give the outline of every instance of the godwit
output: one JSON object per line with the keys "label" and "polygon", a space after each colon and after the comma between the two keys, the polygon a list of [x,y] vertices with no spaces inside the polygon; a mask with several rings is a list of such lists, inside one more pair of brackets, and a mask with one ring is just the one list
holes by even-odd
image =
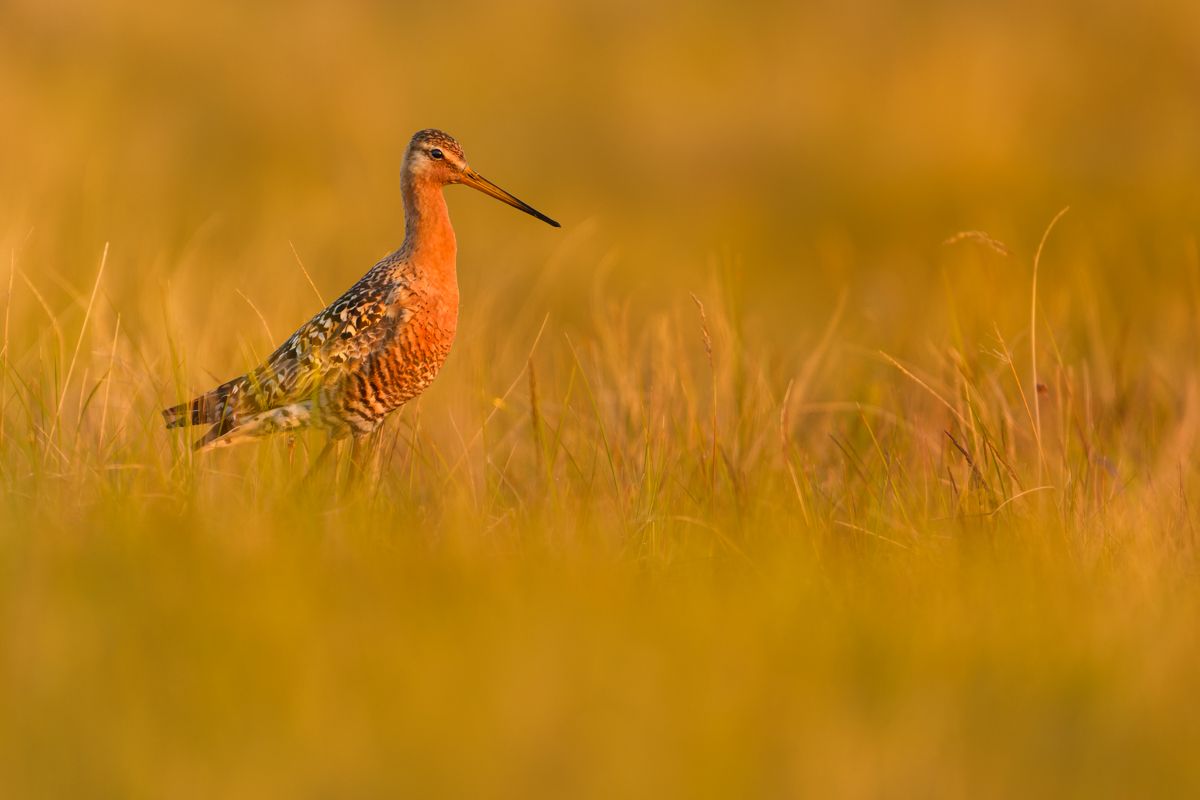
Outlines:
{"label": "godwit", "polygon": [[380,425],[385,416],[428,388],[446,359],[456,333],[459,299],[456,272],[456,243],[442,189],[447,184],[464,183],[558,228],[559,224],[481,176],[469,166],[459,142],[441,130],[429,129],[416,132],[406,149],[400,178],[406,229],[403,245],[369,270],[355,285],[292,334],[262,365],[186,403],[163,411],[167,427],[213,424],[195,444],[197,451],[237,443],[254,437],[311,426],[328,430],[332,442],[351,435],[356,444]]}

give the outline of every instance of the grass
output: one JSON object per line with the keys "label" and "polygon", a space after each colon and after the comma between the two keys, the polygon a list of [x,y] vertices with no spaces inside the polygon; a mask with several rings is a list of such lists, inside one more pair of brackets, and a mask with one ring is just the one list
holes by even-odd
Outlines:
{"label": "grass", "polygon": [[[946,25],[881,1],[873,11],[890,24],[863,29],[835,8],[760,9],[771,24],[706,5],[646,46],[631,21],[585,4],[556,16],[525,2],[498,17],[485,6],[456,5],[457,54],[402,32],[438,23],[353,3],[333,13],[300,5],[284,20],[221,2],[199,19],[113,0],[103,15],[57,20],[18,4],[1,16],[0,99],[24,124],[1,132],[0,201],[0,633],[0,786],[9,797],[518,796],[1182,796],[1197,790],[1197,579],[1200,287],[1193,204],[1176,178],[1195,167],[1194,147],[1163,132],[1200,129],[1182,72],[1191,5],[1132,23],[1089,6],[1089,28],[1065,10],[1035,9],[1039,27],[949,8]],[[301,480],[322,444],[317,434],[193,456],[187,435],[162,431],[159,409],[252,365],[401,236],[393,165],[408,132],[431,123],[454,130],[480,170],[565,222],[561,233],[451,188],[464,302],[458,343],[434,387],[387,422],[376,443],[379,478],[357,493]],[[1140,80],[1067,81],[1083,64],[1104,73],[1116,30],[1134,39]],[[1123,143],[1122,158],[1088,159],[1093,139]],[[875,110],[870,142],[844,96]],[[485,55],[498,35],[519,43],[500,64]],[[397,80],[412,58],[427,66],[422,80]],[[895,69],[875,70],[883,46],[897,49]],[[589,66],[611,51],[611,75]]]}
{"label": "grass", "polygon": [[[293,454],[281,440],[193,458],[184,440],[158,431],[157,407],[175,392],[169,347],[149,366],[79,293],[30,354],[7,350],[4,444],[5,782],[23,795],[500,794],[960,794],[1172,792],[1197,780],[1190,748],[1196,687],[1194,472],[1185,457],[1196,417],[1173,414],[1174,390],[1162,384],[1137,400],[1158,418],[1158,441],[1148,441],[1140,414],[1119,409],[1138,388],[1117,383],[1108,398],[1092,376],[1117,369],[1042,352],[1041,390],[1002,336],[918,358],[846,348],[840,307],[787,356],[737,325],[715,284],[701,300],[637,321],[622,305],[600,303],[594,326],[576,333],[547,318],[507,344],[457,352],[452,414],[439,409],[437,390],[386,426],[377,447],[381,478],[360,496],[300,482],[319,440],[303,439]],[[820,400],[848,362],[865,371],[837,401]]]}

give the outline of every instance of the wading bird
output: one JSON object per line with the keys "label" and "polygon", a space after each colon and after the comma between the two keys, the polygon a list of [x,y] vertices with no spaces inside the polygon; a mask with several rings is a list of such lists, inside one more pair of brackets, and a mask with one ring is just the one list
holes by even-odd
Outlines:
{"label": "wading bird", "polygon": [[401,180],[406,232],[402,246],[370,269],[355,285],[298,329],[262,365],[186,403],[162,411],[167,428],[207,424],[213,425],[195,444],[197,451],[237,443],[256,437],[313,426],[328,431],[331,443],[349,436],[356,445],[377,428],[387,415],[429,387],[445,360],[455,337],[459,303],[456,269],[456,241],[442,190],[448,184],[465,184],[558,228],[559,224],[479,175],[469,166],[459,142],[441,130],[427,129],[414,134],[405,152]]}

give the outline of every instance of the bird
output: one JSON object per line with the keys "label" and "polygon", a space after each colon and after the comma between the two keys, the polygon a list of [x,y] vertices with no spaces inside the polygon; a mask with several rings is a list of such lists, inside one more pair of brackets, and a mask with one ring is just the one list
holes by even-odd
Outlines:
{"label": "bird", "polygon": [[457,243],[442,188],[463,183],[559,229],[560,224],[480,175],[469,164],[459,141],[443,131],[431,128],[415,132],[404,152],[400,180],[406,232],[401,246],[378,262],[344,293],[302,325],[260,365],[184,403],[163,410],[166,428],[212,425],[193,445],[196,452],[231,445],[276,433],[293,434],[304,427],[326,431],[330,445],[350,436],[355,448],[380,426],[386,417],[429,387],[443,366],[455,338],[460,307],[456,265]]}

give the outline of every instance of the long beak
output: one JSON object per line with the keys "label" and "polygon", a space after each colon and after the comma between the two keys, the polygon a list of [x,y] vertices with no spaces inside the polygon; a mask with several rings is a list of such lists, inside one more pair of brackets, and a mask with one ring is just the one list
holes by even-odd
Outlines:
{"label": "long beak", "polygon": [[468,166],[461,175],[463,183],[526,213],[556,228],[561,227],[559,223],[540,212],[499,187],[479,174]]}

